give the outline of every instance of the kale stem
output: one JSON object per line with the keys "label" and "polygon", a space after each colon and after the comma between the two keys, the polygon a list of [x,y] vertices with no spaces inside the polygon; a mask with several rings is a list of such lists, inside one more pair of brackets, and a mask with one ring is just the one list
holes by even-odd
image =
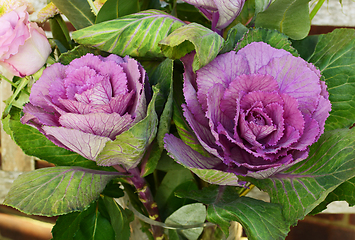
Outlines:
{"label": "kale stem", "polygon": [[[133,176],[129,178],[127,178],[127,181],[131,183],[137,189],[139,200],[142,202],[146,209],[148,213],[150,219],[157,221],[161,221],[157,204],[156,203],[153,198],[153,196],[149,187],[146,181],[143,177],[140,176],[140,172],[138,168],[134,168],[130,170],[127,171]],[[165,238],[163,228],[159,226],[152,225],[152,232],[154,239],[159,240],[161,240]]]}
{"label": "kale stem", "polygon": [[316,5],[313,9],[310,14],[310,20],[312,20],[321,7],[325,1],[326,0],[318,0],[317,4]]}

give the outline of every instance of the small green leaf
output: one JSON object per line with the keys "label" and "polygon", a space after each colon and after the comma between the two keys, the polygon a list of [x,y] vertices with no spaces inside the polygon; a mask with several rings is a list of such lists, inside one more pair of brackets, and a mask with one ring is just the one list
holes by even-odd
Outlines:
{"label": "small green leaf", "polygon": [[279,49],[283,49],[289,52],[294,56],[298,57],[299,55],[297,51],[292,47],[292,43],[288,38],[287,36],[275,30],[258,28],[256,29],[250,29],[244,36],[240,42],[238,42],[236,49],[237,51],[249,44],[253,42],[259,42],[261,41],[266,43],[275,48]]}
{"label": "small green leaf", "polygon": [[139,12],[140,7],[139,6],[139,1],[137,0],[128,0],[130,1],[124,0],[107,0],[98,13],[97,17],[96,18],[96,23],[98,23],[110,20],[116,19],[123,16],[134,13]]}
{"label": "small green leaf", "polygon": [[158,119],[157,115],[155,111],[155,103],[159,90],[157,87],[153,86],[154,93],[150,103],[149,103],[146,117],[128,130],[117,136],[115,140],[111,142],[107,142],[104,148],[97,157],[96,164],[106,166],[120,164],[124,165],[126,169],[130,169],[138,165],[144,154],[147,148],[152,142],[156,135],[157,131]]}
{"label": "small green leaf", "polygon": [[309,15],[309,0],[275,0],[265,11],[261,12],[256,16],[255,27],[273,29],[277,30],[287,35],[292,39],[299,40],[305,38],[308,34],[310,30],[311,23]]}
{"label": "small green leaf", "polygon": [[86,210],[79,212],[75,212],[69,213],[65,215],[59,216],[57,220],[55,225],[52,230],[53,238],[53,240],[72,240],[78,230],[80,226],[81,221],[86,217],[94,212],[94,210],[97,204],[98,203],[94,202],[90,204],[90,206]]}
{"label": "small green leaf", "polygon": [[104,22],[73,32],[73,39],[80,44],[92,46],[101,50],[116,54],[122,56],[129,55],[132,57],[164,57],[158,45],[159,42],[176,29],[186,24],[185,23],[174,17],[158,10],[150,10],[148,11],[140,12],[135,14],[127,15],[118,19]]}
{"label": "small green leaf", "polygon": [[216,57],[224,45],[224,39],[220,35],[205,27],[196,23],[192,23],[177,29],[173,32],[166,38],[159,42],[159,44],[165,56],[172,59],[179,59],[184,56],[191,51],[196,50],[196,54],[194,58],[193,65],[193,70],[195,71],[207,64]]}
{"label": "small green leaf", "polygon": [[222,50],[221,48],[220,54],[222,54],[233,50],[235,47],[238,41],[242,38],[245,33],[249,31],[249,29],[240,23],[238,23],[238,24],[234,26],[229,30],[227,35],[227,39],[225,43],[225,45]]}
{"label": "small green leaf", "polygon": [[102,199],[105,206],[108,212],[111,224],[115,233],[115,240],[129,240],[130,236],[130,222],[134,220],[134,216],[132,212],[130,210],[126,209],[124,210],[114,199],[107,197],[103,196]]}
{"label": "small green leaf", "polygon": [[51,168],[45,168],[25,173],[19,176],[14,182],[3,203],[5,205],[13,207],[27,214],[31,214],[47,216],[55,216],[86,209],[92,201],[96,200],[104,189],[107,183],[112,179],[123,175],[117,172],[110,172],[100,171],[76,167],[53,167]]}
{"label": "small green leaf", "polygon": [[326,129],[329,130],[341,128],[347,128],[353,125],[355,121],[355,66],[355,60],[354,56],[355,52],[355,29],[337,29],[331,33],[319,36],[319,39],[315,49],[309,61],[319,68],[325,80],[329,94],[329,99],[332,105],[332,110],[326,122]]}
{"label": "small green leaf", "polygon": [[[197,224],[201,224],[205,222],[207,213],[206,208],[202,203],[192,203],[194,204],[189,204],[184,206],[180,208],[168,217],[165,221],[166,224],[187,225]],[[189,240],[197,240],[198,238],[201,234],[203,230],[203,228],[192,228],[194,229],[182,230],[181,233]]]}
{"label": "small green leaf", "polygon": [[115,240],[115,233],[113,227],[110,222],[110,220],[105,217],[105,209],[100,209],[99,200],[96,204],[89,209],[90,213],[86,217],[81,220],[80,225],[78,231],[74,234],[73,240],[101,240],[105,239],[110,240]]}
{"label": "small green leaf", "polygon": [[93,25],[95,21],[96,16],[92,13],[90,6],[87,0],[51,0],[55,5],[69,20],[77,30]]}

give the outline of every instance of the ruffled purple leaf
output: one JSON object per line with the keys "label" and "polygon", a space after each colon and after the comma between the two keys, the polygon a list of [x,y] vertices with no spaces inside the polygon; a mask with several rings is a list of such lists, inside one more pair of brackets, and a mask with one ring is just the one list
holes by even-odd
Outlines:
{"label": "ruffled purple leaf", "polygon": [[227,27],[240,13],[243,7],[245,1],[243,0],[187,0],[183,0],[183,1],[193,5],[198,8],[199,8],[202,13],[210,20],[215,27],[219,29],[223,29]]}
{"label": "ruffled purple leaf", "polygon": [[220,159],[213,157],[206,157],[202,155],[188,146],[181,140],[172,135],[167,134],[164,139],[165,147],[169,153],[171,157],[181,164],[188,168],[196,174],[203,180],[213,184],[225,185],[240,186],[240,182],[235,174],[231,173],[224,172],[223,169],[219,170],[215,170],[220,167],[224,167]]}

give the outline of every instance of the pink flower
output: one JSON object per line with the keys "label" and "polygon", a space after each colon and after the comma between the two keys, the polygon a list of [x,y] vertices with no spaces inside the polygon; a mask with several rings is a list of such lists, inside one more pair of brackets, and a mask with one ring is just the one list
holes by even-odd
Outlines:
{"label": "pink flower", "polygon": [[3,76],[11,78],[14,75],[22,77],[33,74],[39,70],[44,64],[51,51],[51,47],[46,37],[44,31],[35,23],[28,22],[28,14],[25,10],[26,6],[21,7],[17,8],[12,11],[5,14],[0,17],[0,71]]}

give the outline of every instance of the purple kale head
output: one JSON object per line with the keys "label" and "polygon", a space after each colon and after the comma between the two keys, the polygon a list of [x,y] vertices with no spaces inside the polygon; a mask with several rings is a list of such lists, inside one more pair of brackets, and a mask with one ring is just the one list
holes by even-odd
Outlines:
{"label": "purple kale head", "polygon": [[[325,122],[331,109],[325,82],[320,80],[320,72],[311,64],[298,57],[295,57],[285,50],[274,48],[263,42],[255,42],[248,45],[237,52],[233,51],[220,55],[207,65],[194,73],[192,69],[193,53],[182,58],[185,67],[184,80],[184,95],[186,102],[183,106],[184,116],[205,150],[209,153],[209,157],[204,156],[189,148],[179,139],[171,135],[165,137],[166,148],[177,161],[190,168],[209,169],[257,178],[266,178],[287,168],[307,158],[309,150],[309,146],[316,142],[324,131]],[[179,152],[178,146],[185,148],[184,153]]]}
{"label": "purple kale head", "polygon": [[146,88],[149,87],[145,70],[136,60],[128,57],[122,58],[116,55],[111,55],[107,57],[95,56],[91,54],[75,59],[68,65],[57,63],[45,69],[41,77],[31,88],[30,101],[23,109],[24,113],[22,123],[34,126],[56,145],[78,153],[88,159],[95,160],[107,142],[112,142],[118,136],[126,131],[146,116],[147,109]]}
{"label": "purple kale head", "polygon": [[195,6],[197,8],[212,22],[212,29],[217,29],[221,30],[227,27],[240,13],[243,7],[245,0],[182,0],[185,2]]}

